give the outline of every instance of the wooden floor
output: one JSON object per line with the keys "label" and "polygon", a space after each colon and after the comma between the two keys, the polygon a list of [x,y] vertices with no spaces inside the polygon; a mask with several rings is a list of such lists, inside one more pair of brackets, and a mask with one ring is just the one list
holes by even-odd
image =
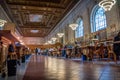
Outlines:
{"label": "wooden floor", "polygon": [[77,61],[76,63],[75,61],[68,59],[58,58],[43,56],[38,55],[40,56],[33,55],[31,58],[29,63],[27,69],[23,78],[23,80],[120,80],[120,66],[118,65],[101,64],[95,64],[88,62],[83,62],[85,63]]}

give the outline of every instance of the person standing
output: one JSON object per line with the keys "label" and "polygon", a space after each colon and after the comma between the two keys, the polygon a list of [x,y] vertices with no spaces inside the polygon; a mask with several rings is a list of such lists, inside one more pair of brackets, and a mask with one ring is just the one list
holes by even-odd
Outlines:
{"label": "person standing", "polygon": [[35,49],[35,53],[37,56],[38,52],[38,48]]}
{"label": "person standing", "polygon": [[39,49],[38,47],[38,53],[40,56],[41,51],[40,47]]}
{"label": "person standing", "polygon": [[120,42],[116,43],[118,41],[120,41],[120,31],[117,35],[117,36],[114,37],[114,41],[115,43],[113,45],[113,49],[116,55],[117,60],[120,60],[119,55],[120,57]]}

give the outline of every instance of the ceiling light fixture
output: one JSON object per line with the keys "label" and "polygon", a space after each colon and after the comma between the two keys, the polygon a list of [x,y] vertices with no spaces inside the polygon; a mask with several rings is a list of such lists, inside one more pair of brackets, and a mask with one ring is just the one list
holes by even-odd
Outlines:
{"label": "ceiling light fixture", "polygon": [[70,24],[69,27],[71,27],[72,30],[76,30],[76,29],[78,26],[78,24],[74,23]]}
{"label": "ceiling light fixture", "polygon": [[69,28],[70,26],[72,30],[77,30],[75,29],[79,26],[78,25],[75,20],[74,18],[75,14],[75,10],[74,12],[75,9],[74,9],[71,15],[73,20],[72,19],[72,23],[70,25],[69,23]]}
{"label": "ceiling light fixture", "polygon": [[113,6],[114,4],[115,6],[116,0],[103,0],[99,2],[99,6],[101,7],[106,11],[110,11]]}
{"label": "ceiling light fixture", "polygon": [[45,45],[48,45],[48,42],[46,42]]}
{"label": "ceiling light fixture", "polygon": [[25,45],[24,42],[22,42],[19,44]]}
{"label": "ceiling light fixture", "polygon": [[57,34],[60,38],[63,37],[64,33],[57,33]]}
{"label": "ceiling light fixture", "polygon": [[6,22],[7,24],[7,21],[5,20],[0,19],[0,27],[3,27]]}
{"label": "ceiling light fixture", "polygon": [[52,40],[55,41],[58,39],[54,37],[53,36]]}
{"label": "ceiling light fixture", "polygon": [[[57,34],[59,38],[63,37],[64,33],[62,32],[61,31],[61,27],[60,26],[58,27],[59,31]],[[62,26],[63,26],[63,25],[62,24]]]}
{"label": "ceiling light fixture", "polygon": [[48,43],[51,44],[52,44],[52,41],[49,40]]}

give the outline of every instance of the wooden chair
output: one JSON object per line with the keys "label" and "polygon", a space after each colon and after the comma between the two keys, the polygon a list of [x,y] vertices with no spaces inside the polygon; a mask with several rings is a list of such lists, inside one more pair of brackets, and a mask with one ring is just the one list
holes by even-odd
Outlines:
{"label": "wooden chair", "polygon": [[104,58],[104,44],[100,44],[100,45],[99,47],[96,43],[95,48],[93,52],[93,59],[95,54],[95,57],[99,59],[100,60],[102,58]]}
{"label": "wooden chair", "polygon": [[116,55],[113,50],[113,48],[109,43],[107,46],[108,54],[109,61],[108,59],[109,62],[112,56],[114,61],[116,63],[117,63],[116,56]]}

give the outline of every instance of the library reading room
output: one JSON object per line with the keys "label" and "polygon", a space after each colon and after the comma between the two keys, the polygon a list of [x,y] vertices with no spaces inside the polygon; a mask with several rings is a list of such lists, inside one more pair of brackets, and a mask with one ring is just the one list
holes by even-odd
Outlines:
{"label": "library reading room", "polygon": [[0,80],[120,80],[120,0],[0,0]]}

